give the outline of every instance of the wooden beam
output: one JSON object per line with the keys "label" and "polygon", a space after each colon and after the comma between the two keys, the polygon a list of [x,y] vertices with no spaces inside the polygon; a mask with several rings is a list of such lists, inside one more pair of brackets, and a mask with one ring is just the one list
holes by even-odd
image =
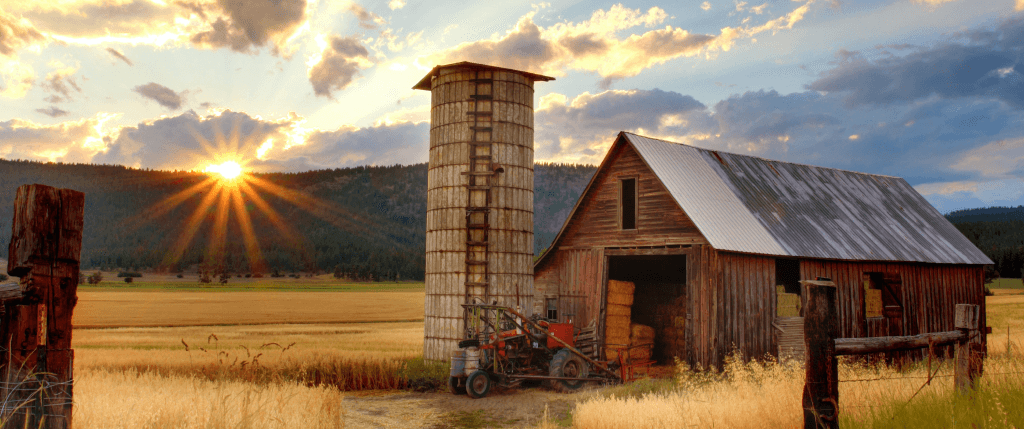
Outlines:
{"label": "wooden beam", "polygon": [[906,350],[911,350],[929,347],[929,344],[936,346],[950,344],[966,339],[966,334],[959,331],[948,331],[944,332],[928,333],[910,336],[893,336],[858,338],[835,338],[835,349],[836,355],[859,355]]}
{"label": "wooden beam", "polygon": [[802,400],[805,429],[838,429],[838,366],[834,339],[838,332],[838,318],[836,304],[837,287],[830,281],[801,281],[807,293],[807,304],[804,321],[806,356],[806,379]]}
{"label": "wooden beam", "polygon": [[980,305],[957,304],[955,310],[955,326],[964,338],[957,343],[955,348],[956,362],[954,379],[957,393],[968,393],[974,389],[974,380],[980,372],[980,368],[982,357],[979,352],[976,356],[972,352],[969,341],[972,336],[979,334],[978,325],[979,327]]}
{"label": "wooden beam", "polygon": [[5,301],[21,299],[24,295],[22,290],[19,284],[15,283],[6,284],[0,285],[0,301]]}
{"label": "wooden beam", "polygon": [[623,249],[605,249],[605,256],[652,256],[675,255],[688,255],[692,253],[692,248],[688,247],[683,248],[645,248]]}
{"label": "wooden beam", "polygon": [[42,185],[22,185],[15,195],[12,235],[9,250],[8,273],[21,278],[16,291],[11,288],[0,293],[13,297],[22,292],[26,298],[19,301],[6,300],[0,328],[0,343],[10,346],[10,350],[0,355],[0,368],[6,376],[44,385],[52,383],[43,394],[33,398],[20,397],[24,391],[5,391],[0,394],[15,401],[31,401],[24,410],[16,412],[3,422],[12,427],[26,427],[54,429],[70,429],[72,425],[72,385],[73,351],[71,347],[73,309],[76,303],[84,213],[84,193]]}

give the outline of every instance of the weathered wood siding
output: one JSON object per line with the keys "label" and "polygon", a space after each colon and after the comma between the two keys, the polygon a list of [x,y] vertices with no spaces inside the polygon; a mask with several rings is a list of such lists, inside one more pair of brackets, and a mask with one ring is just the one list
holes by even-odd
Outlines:
{"label": "weathered wood siding", "polygon": [[[613,150],[608,168],[599,171],[594,185],[582,199],[561,242],[555,244],[560,247],[612,247],[657,246],[702,243],[707,242],[689,218],[679,207],[670,194],[633,149],[627,145],[618,145]],[[619,223],[619,206],[620,178],[638,178],[638,210],[636,230],[622,230]]]}
{"label": "weathered wood siding", "polygon": [[[974,265],[946,265],[911,263],[879,263],[839,262],[815,260],[801,260],[801,279],[830,278],[836,284],[840,327],[839,336],[846,338],[868,337],[870,332],[864,313],[864,297],[863,274],[873,272],[899,275],[901,280],[897,293],[903,308],[902,316],[895,326],[889,324],[888,335],[914,335],[922,333],[954,330],[955,304],[973,304],[981,306],[980,326],[986,326],[986,310],[984,304],[983,267]],[[951,353],[951,347],[943,347],[942,353]],[[985,336],[983,328],[983,336],[977,341],[985,344]]]}
{"label": "weathered wood siding", "polygon": [[774,258],[717,251],[709,246],[698,246],[699,281],[690,288],[688,316],[693,320],[687,332],[690,352],[686,357],[687,363],[708,367],[720,367],[725,356],[734,350],[746,358],[758,358],[777,354],[777,336],[771,325],[775,317],[776,299]]}

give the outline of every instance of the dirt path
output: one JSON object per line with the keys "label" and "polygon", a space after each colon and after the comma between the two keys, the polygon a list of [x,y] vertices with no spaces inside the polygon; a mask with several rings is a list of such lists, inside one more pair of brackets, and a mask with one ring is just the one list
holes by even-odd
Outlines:
{"label": "dirt path", "polygon": [[542,420],[546,406],[551,420],[564,418],[576,401],[588,394],[586,390],[571,394],[563,394],[539,388],[523,388],[525,389],[492,390],[486,398],[472,399],[464,395],[454,395],[447,393],[380,392],[363,395],[347,395],[343,401],[345,428],[417,428],[440,429],[465,427],[526,428],[534,427]]}

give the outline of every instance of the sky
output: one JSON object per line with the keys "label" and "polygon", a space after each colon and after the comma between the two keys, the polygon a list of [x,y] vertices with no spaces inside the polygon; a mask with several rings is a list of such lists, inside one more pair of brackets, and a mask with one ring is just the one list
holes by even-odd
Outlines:
{"label": "sky", "polygon": [[786,161],[903,177],[941,211],[1024,203],[1024,0],[782,0],[485,2],[393,0],[351,2],[319,0],[0,0],[0,158],[75,163],[115,164],[161,170],[202,170],[225,161],[238,161],[249,171],[266,172],[420,163],[427,161],[430,93],[411,89],[434,65],[471,61],[524,70],[556,78],[535,84],[535,160],[541,162],[599,164],[619,130],[701,147]]}

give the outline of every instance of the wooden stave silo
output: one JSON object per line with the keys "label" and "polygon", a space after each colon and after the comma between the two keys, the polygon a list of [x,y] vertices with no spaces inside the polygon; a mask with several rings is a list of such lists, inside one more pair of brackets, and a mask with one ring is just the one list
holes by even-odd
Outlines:
{"label": "wooden stave silo", "polygon": [[[415,88],[431,90],[431,118],[427,210],[424,339],[424,359],[446,361],[465,335],[462,303],[474,301],[528,307],[533,288],[533,83],[553,78],[515,70],[464,62],[435,67]],[[465,174],[472,170],[480,175]]]}

